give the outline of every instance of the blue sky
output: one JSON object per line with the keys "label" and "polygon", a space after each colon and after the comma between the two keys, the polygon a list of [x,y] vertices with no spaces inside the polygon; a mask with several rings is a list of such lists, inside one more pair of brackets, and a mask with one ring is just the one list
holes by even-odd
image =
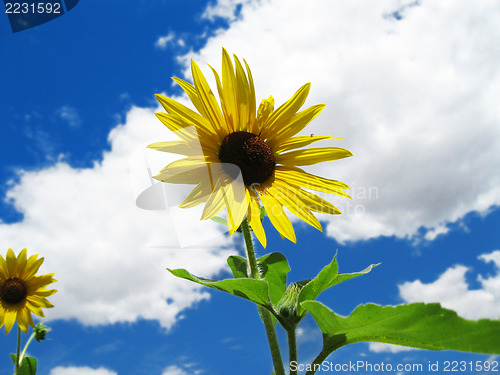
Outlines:
{"label": "blue sky", "polygon": [[[320,300],[345,316],[360,303],[396,304],[416,301],[439,302],[469,319],[500,317],[500,241],[496,232],[500,222],[499,134],[497,100],[500,94],[497,41],[500,36],[495,20],[500,14],[494,2],[461,4],[402,1],[375,1],[365,4],[315,0],[310,2],[233,0],[176,2],[160,1],[80,2],[71,12],[48,23],[12,34],[6,14],[0,19],[1,68],[4,76],[1,94],[0,234],[4,255],[9,246],[17,252],[25,248],[46,258],[42,271],[56,273],[58,293],[51,299],[56,308],[45,311],[52,331],[48,341],[30,346],[30,354],[39,357],[39,375],[209,374],[268,374],[271,370],[263,327],[252,304],[221,293],[210,292],[169,276],[164,268],[186,268],[202,277],[227,277],[226,257],[241,252],[241,237],[227,238],[215,223],[197,223],[196,213],[139,209],[134,201],[149,185],[147,167],[153,172],[165,164],[164,156],[142,151],[152,140],[173,139],[153,114],[159,109],[153,94],[162,93],[186,102],[169,77],[185,75],[193,57],[209,76],[205,62],[220,70],[222,46],[246,60],[252,69],[258,101],[272,94],[280,104],[305,82],[313,84],[306,105],[326,103],[326,109],[304,132],[344,137],[330,144],[350,149],[355,157],[307,169],[315,173],[344,181],[352,187],[352,202],[335,197],[331,199],[345,213],[338,217],[322,217],[323,233],[296,221],[297,245],[282,240],[267,222],[268,249],[257,248],[260,255],[277,250],[286,255],[292,268],[288,280],[296,281],[313,276],[337,254],[341,272],[356,272],[373,263],[383,263],[367,275],[350,281],[322,294]],[[422,363],[458,360],[488,360],[490,356],[452,352],[404,351],[381,345],[356,344],[340,350],[328,359],[336,363],[364,360],[374,363]],[[309,317],[299,330],[300,362],[310,361],[319,349],[321,335]],[[7,352],[15,351],[14,333],[0,339],[0,375],[12,373]],[[167,199],[179,193],[167,188]],[[286,336],[280,331],[279,340],[285,344]],[[187,234],[180,226],[190,224]]]}

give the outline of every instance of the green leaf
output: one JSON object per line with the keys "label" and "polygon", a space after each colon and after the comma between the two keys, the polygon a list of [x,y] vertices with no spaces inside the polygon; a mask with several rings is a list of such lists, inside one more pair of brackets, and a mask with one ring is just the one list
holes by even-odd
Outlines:
{"label": "green leaf", "polygon": [[452,350],[483,353],[500,354],[500,321],[483,319],[476,321],[467,320],[458,316],[456,312],[443,308],[437,303],[428,304],[417,303],[394,306],[381,306],[373,304],[360,305],[347,317],[339,316],[318,301],[306,301],[301,304],[314,318],[324,335],[323,359],[334,350],[350,343],[361,342],[379,342],[432,350]]}
{"label": "green leaf", "polygon": [[358,273],[340,274],[338,272],[338,264],[336,260],[336,254],[331,263],[322,269],[322,270],[316,277],[305,284],[300,293],[299,298],[299,315],[305,314],[305,310],[301,305],[302,302],[316,299],[320,293],[329,288],[344,281],[369,273],[375,265],[371,265]]}
{"label": "green leaf", "polygon": [[270,307],[268,300],[268,284],[265,280],[261,280],[246,278],[229,279],[220,281],[215,281],[195,276],[183,269],[178,269],[172,270],[168,269],[169,272],[178,277],[186,279],[205,286],[224,291],[229,293],[249,300],[269,309]]}
{"label": "green leaf", "polygon": [[[22,360],[21,365],[19,369],[19,375],[34,375],[36,374],[37,364],[36,358],[32,357],[30,357],[25,356]],[[15,365],[17,361],[17,355],[13,354],[9,354],[14,364]]]}
{"label": "green leaf", "polygon": [[[288,263],[284,255],[276,252],[268,254],[257,259],[257,263],[259,268],[259,272],[261,277],[269,283],[269,298],[274,307],[286,292],[287,274],[290,270]],[[234,278],[244,278],[248,277],[247,270],[247,261],[245,258],[238,256],[230,256],[227,261],[228,264],[232,271]]]}
{"label": "green leaf", "polygon": [[269,298],[274,307],[276,305],[285,293],[287,286],[287,273],[291,270],[284,255],[280,253],[274,252],[257,259],[260,275],[269,283]]}
{"label": "green leaf", "polygon": [[246,278],[248,277],[247,268],[247,262],[245,258],[238,256],[229,256],[227,260],[227,262],[232,272],[234,278]]}

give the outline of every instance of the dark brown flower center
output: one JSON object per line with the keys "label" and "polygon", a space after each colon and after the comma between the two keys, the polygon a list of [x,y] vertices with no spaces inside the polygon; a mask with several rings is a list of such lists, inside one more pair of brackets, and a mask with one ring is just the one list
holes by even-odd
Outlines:
{"label": "dark brown flower center", "polygon": [[0,287],[0,297],[3,302],[10,304],[14,304],[14,305],[19,303],[25,299],[27,295],[27,290],[24,281],[18,278],[14,277],[6,280]]}
{"label": "dark brown flower center", "polygon": [[[274,155],[271,149],[263,139],[256,135],[248,132],[239,131],[231,133],[224,138],[219,151],[219,160],[223,163],[234,164],[240,168],[245,185],[250,186],[253,184],[262,184],[266,179],[272,175],[275,167]],[[234,172],[227,171],[233,176]]]}

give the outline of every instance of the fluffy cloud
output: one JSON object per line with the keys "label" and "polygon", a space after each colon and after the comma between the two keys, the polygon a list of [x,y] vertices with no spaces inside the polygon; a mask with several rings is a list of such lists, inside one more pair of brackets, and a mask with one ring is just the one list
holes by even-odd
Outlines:
{"label": "fluffy cloud", "polygon": [[[220,0],[214,8],[230,22],[230,27],[217,33],[202,50],[185,56],[186,68],[190,57],[216,67],[221,59],[221,46],[246,59],[252,70],[259,100],[273,94],[278,104],[289,98],[300,85],[309,81],[313,84],[307,104],[327,103],[326,110],[303,132],[339,136],[345,139],[330,144],[348,148],[355,154],[353,158],[316,166],[310,170],[329,177],[343,180],[351,185],[353,200],[334,199],[345,215],[324,219],[328,221],[327,233],[341,241],[359,240],[385,235],[411,238],[419,231],[427,241],[447,232],[447,223],[458,221],[470,211],[487,212],[492,205],[500,203],[500,175],[496,172],[500,161],[500,132],[497,99],[500,95],[500,77],[497,42],[500,37],[500,30],[497,26],[500,12],[495,1],[471,3],[396,0],[390,1],[350,2],[289,0],[285,2],[274,0],[247,2]],[[238,4],[244,4],[238,16]]]}
{"label": "fluffy cloud", "polygon": [[[144,210],[136,207],[136,199],[148,186],[153,193],[161,193],[149,178],[147,167],[153,173],[165,164],[169,156],[151,150],[149,155],[143,148],[158,134],[165,140],[171,135],[155,117],[152,109],[132,108],[127,115],[126,122],[113,130],[109,136],[111,150],[92,168],[76,169],[61,161],[49,168],[21,173],[19,182],[9,190],[7,197],[24,216],[21,222],[10,224],[0,224],[0,238],[17,252],[27,246],[29,254],[38,253],[46,259],[40,272],[55,272],[58,283],[53,285],[59,292],[50,298],[56,308],[45,310],[48,319],[75,318],[82,323],[91,325],[134,321],[139,318],[158,320],[167,329],[179,319],[182,310],[209,296],[207,292],[188,282],[175,278],[165,268],[187,268],[194,273],[209,277],[219,273],[225,265],[225,258],[236,250],[228,251],[229,242],[215,222],[199,222],[199,217],[192,210]],[[183,233],[176,231],[178,221],[187,222],[191,232]],[[214,237],[220,246],[210,242]],[[168,197],[175,197],[175,191]],[[191,236],[194,230],[198,236]]]}
{"label": "fluffy cloud", "polygon": [[178,367],[174,365],[172,365],[165,368],[165,369],[162,373],[162,375],[187,375],[187,373],[185,371]]}
{"label": "fluffy cloud", "polygon": [[399,286],[400,295],[404,301],[409,303],[416,302],[439,302],[445,307],[457,311],[458,314],[469,319],[476,319],[485,318],[498,319],[500,315],[500,249],[488,254],[482,255],[478,258],[486,262],[493,262],[496,269],[496,274],[486,278],[480,275],[478,276],[478,280],[481,285],[479,289],[470,289],[466,280],[465,275],[469,268],[459,265],[450,268],[443,273],[436,281],[426,284],[418,280],[411,282],[407,282]]}
{"label": "fluffy cloud", "polygon": [[106,369],[102,367],[95,369],[88,367],[64,367],[58,366],[50,371],[50,375],[117,375],[117,373],[113,371]]}
{"label": "fluffy cloud", "polygon": [[162,49],[166,49],[168,45],[172,45],[176,44],[181,47],[184,47],[185,43],[183,39],[179,38],[177,38],[175,33],[171,31],[167,35],[159,37],[156,41],[155,44],[156,47]]}

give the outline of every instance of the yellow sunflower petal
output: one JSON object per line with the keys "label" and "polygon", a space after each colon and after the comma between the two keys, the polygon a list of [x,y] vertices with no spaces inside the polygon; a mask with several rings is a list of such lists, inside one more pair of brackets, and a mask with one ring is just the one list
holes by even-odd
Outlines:
{"label": "yellow sunflower petal", "polygon": [[189,157],[174,161],[169,164],[153,177],[159,181],[182,184],[196,184],[202,181],[207,181],[211,161],[205,157]]}
{"label": "yellow sunflower petal", "polygon": [[[26,307],[35,314],[41,317],[44,317],[43,311],[42,311],[41,307],[37,305],[32,303],[28,300],[26,302]],[[43,306],[46,307],[53,307],[50,303],[49,305],[51,306]]]}
{"label": "yellow sunflower petal", "polygon": [[173,77],[172,78],[176,83],[180,85],[183,90],[184,90],[195,107],[200,113],[203,111],[203,105],[201,100],[198,95],[198,93],[194,85],[192,85],[189,83],[179,78]]}
{"label": "yellow sunflower petal", "polygon": [[19,253],[17,258],[16,275],[18,277],[22,277],[25,271],[27,263],[27,249],[25,248]]}
{"label": "yellow sunflower petal", "polygon": [[243,184],[237,181],[232,181],[231,183],[226,185],[224,192],[226,200],[227,212],[227,223],[230,235],[232,235],[239,227],[247,215],[250,198],[248,191]]}
{"label": "yellow sunflower petal", "polygon": [[277,155],[275,158],[276,163],[291,166],[298,166],[315,164],[323,162],[336,160],[347,157],[352,156],[351,152],[345,149],[336,147],[319,147],[293,151],[286,153]]}
{"label": "yellow sunflower petal", "polygon": [[292,242],[296,243],[296,238],[294,230],[292,225],[289,219],[285,213],[282,206],[280,202],[272,196],[266,193],[266,191],[262,189],[257,189],[260,198],[264,206],[268,216],[271,222],[281,235],[287,238]]}
{"label": "yellow sunflower petal", "polygon": [[292,116],[290,120],[274,133],[272,135],[267,141],[270,147],[274,149],[276,147],[281,143],[284,142],[299,132],[313,120],[325,107],[325,105],[319,104],[308,108]]}
{"label": "yellow sunflower petal", "polygon": [[0,282],[2,282],[9,278],[9,276],[7,273],[7,264],[5,260],[1,254],[0,257]]}
{"label": "yellow sunflower petal", "polygon": [[237,95],[237,99],[239,115],[239,124],[235,131],[241,131],[248,130],[248,126],[250,118],[250,90],[248,81],[243,68],[238,58],[234,55],[236,69]]}
{"label": "yellow sunflower petal", "polygon": [[24,333],[28,332],[29,323],[31,315],[31,313],[29,309],[25,308],[23,309],[17,313],[17,315],[16,319],[19,327]]}
{"label": "yellow sunflower petal", "polygon": [[202,213],[201,220],[206,220],[216,216],[218,214],[225,208],[226,204],[224,197],[224,190],[221,186],[217,186],[213,193],[209,197],[205,205]]}
{"label": "yellow sunflower petal", "polygon": [[251,71],[246,61],[243,59],[247,73],[248,81],[249,87],[248,85],[249,91],[248,100],[249,110],[248,131],[252,133],[254,132],[253,125],[255,124],[256,116],[256,108],[255,89],[252,74],[251,76]]}
{"label": "yellow sunflower petal", "polygon": [[[274,109],[274,99],[271,95],[268,99],[263,99],[261,102],[257,111],[257,115],[256,122],[253,128],[253,134],[260,134],[262,138],[266,138],[261,134],[265,130],[265,126],[267,122],[269,117]],[[268,145],[272,148],[268,140]]]}
{"label": "yellow sunflower petal", "polygon": [[42,288],[52,283],[56,282],[56,281],[53,277],[54,273],[50,273],[52,274],[47,274],[43,275],[35,276],[30,279],[25,280],[25,283],[28,290],[28,295],[36,294],[38,289]]}
{"label": "yellow sunflower petal", "polygon": [[[43,308],[52,308],[53,306],[46,298],[38,295],[35,295],[27,297],[27,302],[29,302],[30,307]],[[42,316],[44,315],[36,314]]]}
{"label": "yellow sunflower petal", "polygon": [[306,206],[300,204],[303,202],[294,194],[294,190],[288,189],[281,189],[279,190],[272,186],[266,189],[266,193],[271,195],[291,212],[296,216],[322,232],[322,226],[314,215],[309,210]]}
{"label": "yellow sunflower petal", "polygon": [[222,116],[221,110],[216,100],[214,95],[200,69],[196,63],[192,60],[191,68],[193,76],[193,80],[201,102],[204,109],[204,115],[212,125],[212,128],[215,133],[220,135],[221,139],[225,136],[223,131],[225,122]]}
{"label": "yellow sunflower petal", "polygon": [[25,275],[24,279],[26,280],[31,278],[31,277],[37,273],[41,265],[44,261],[44,258],[37,259],[38,255],[34,256],[31,256],[28,261],[28,264],[26,268]]}
{"label": "yellow sunflower petal", "polygon": [[310,135],[312,136],[300,136],[291,138],[284,142],[279,144],[272,149],[276,153],[280,153],[294,149],[304,147],[315,142],[330,139],[337,138],[339,137],[323,136],[316,136]]}
{"label": "yellow sunflower petal", "polygon": [[258,197],[256,193],[253,190],[247,189],[250,194],[250,203],[248,209],[248,213],[247,217],[251,227],[255,235],[263,247],[266,248],[267,244],[267,241],[261,218],[261,210]]}
{"label": "yellow sunflower petal", "polygon": [[310,83],[307,83],[300,88],[291,98],[279,107],[272,113],[267,122],[266,127],[262,132],[262,139],[272,138],[273,133],[284,126],[297,111],[301,108],[305,101],[309,92],[310,87]]}
{"label": "yellow sunflower petal", "polygon": [[277,166],[275,172],[275,178],[282,181],[286,184],[290,184],[297,187],[302,187],[318,191],[349,197],[350,196],[341,189],[349,189],[348,185],[342,182],[324,178],[310,174],[297,167],[293,168],[285,166]]}
{"label": "yellow sunflower petal", "polygon": [[8,277],[14,277],[17,266],[17,260],[15,255],[12,249],[8,249],[8,251],[6,257],[7,273]]}
{"label": "yellow sunflower petal", "polygon": [[17,315],[17,311],[11,310],[6,310],[5,313],[4,318],[5,330],[6,334],[8,334],[16,321]]}
{"label": "yellow sunflower petal", "polygon": [[197,185],[179,205],[180,208],[191,208],[196,206],[202,203],[205,203],[212,192],[212,189],[210,185],[204,182]]}
{"label": "yellow sunflower petal", "polygon": [[147,147],[154,150],[190,156],[200,155],[200,150],[192,145],[184,141],[168,141],[164,142],[156,142],[149,145]]}

